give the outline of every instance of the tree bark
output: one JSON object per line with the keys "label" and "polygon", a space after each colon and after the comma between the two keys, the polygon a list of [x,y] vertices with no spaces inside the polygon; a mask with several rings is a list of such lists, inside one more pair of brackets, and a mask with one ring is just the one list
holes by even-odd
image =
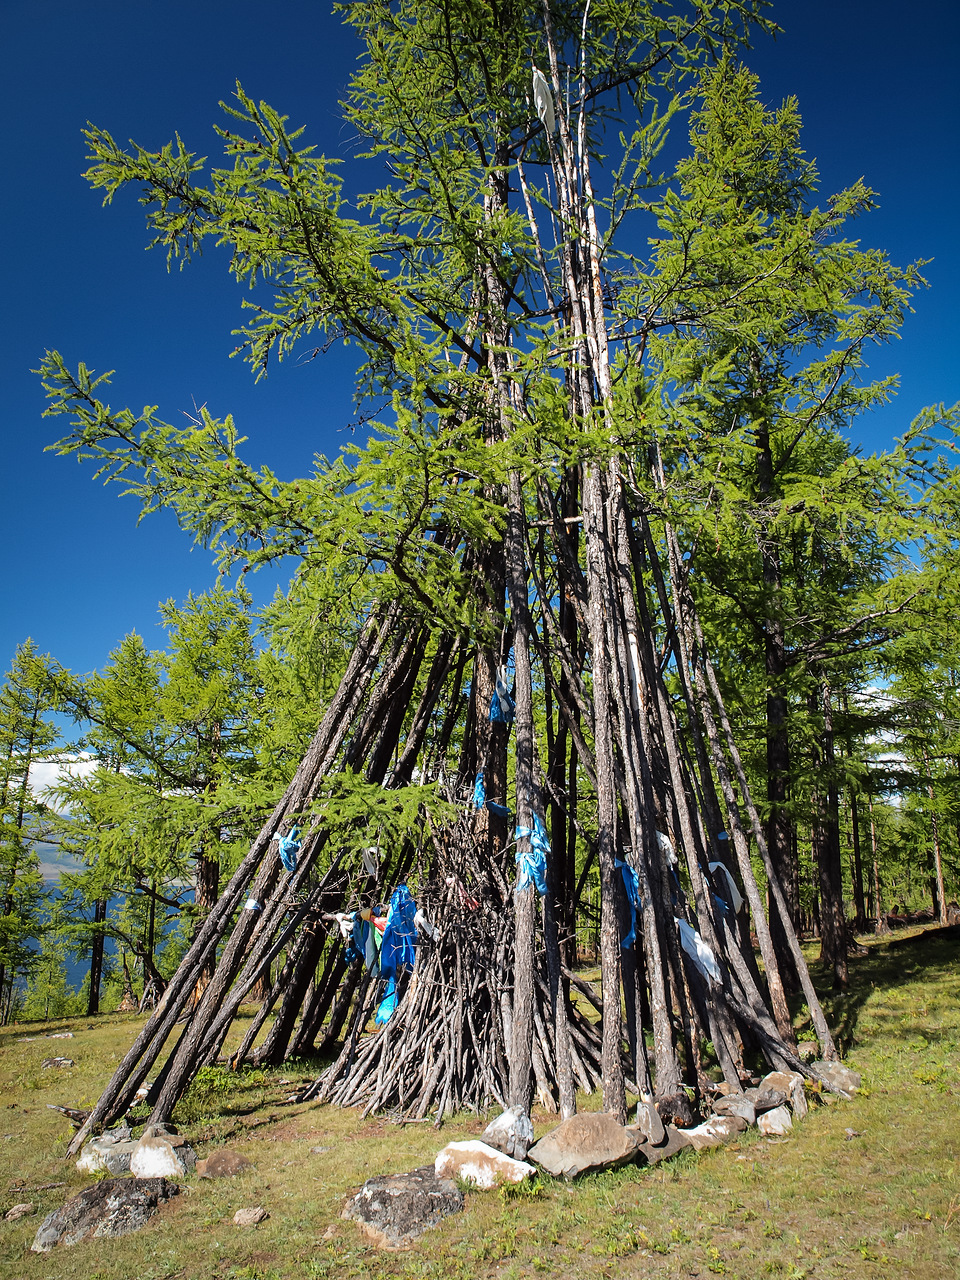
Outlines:
{"label": "tree bark", "polygon": [[[103,930],[98,928],[94,934],[91,947],[90,978],[87,1011],[88,1018],[100,1013],[100,989],[102,978],[105,938]],[[106,920],[107,899],[97,899],[94,908],[94,925],[102,924]]]}

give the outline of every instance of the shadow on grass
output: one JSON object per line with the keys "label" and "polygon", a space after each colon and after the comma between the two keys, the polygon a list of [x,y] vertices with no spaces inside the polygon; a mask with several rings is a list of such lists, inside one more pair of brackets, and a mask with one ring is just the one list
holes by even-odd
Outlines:
{"label": "shadow on grass", "polygon": [[[832,970],[815,961],[810,964],[810,972],[835,1038],[838,1051],[843,1058],[857,1041],[857,1024],[866,1001],[876,989],[893,990],[899,987],[955,975],[960,957],[960,926],[932,926],[909,935],[868,941],[866,955],[849,957],[849,988],[841,993],[832,987]],[[941,1037],[936,1031],[918,1023],[915,1029],[904,1025],[903,1033],[917,1033],[932,1041]]]}

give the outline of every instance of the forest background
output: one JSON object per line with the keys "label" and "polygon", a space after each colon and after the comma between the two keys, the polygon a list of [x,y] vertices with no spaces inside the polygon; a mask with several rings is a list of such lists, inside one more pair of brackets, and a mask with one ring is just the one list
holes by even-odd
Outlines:
{"label": "forest background", "polygon": [[[72,953],[93,964],[99,936],[114,935],[138,997],[152,973],[169,974],[192,919],[193,884],[209,896],[220,864],[228,865],[292,771],[337,676],[351,635],[350,617],[322,616],[303,590],[272,602],[294,567],[281,560],[233,591],[215,585],[210,563],[162,512],[132,532],[135,512],[41,449],[58,434],[37,420],[40,388],[26,372],[53,345],[100,370],[116,367],[115,400],[161,403],[168,415],[233,412],[249,442],[244,457],[288,477],[309,472],[311,455],[365,439],[362,409],[353,403],[355,357],[337,346],[317,360],[292,361],[255,385],[240,360],[228,361],[239,298],[216,254],[165,277],[159,255],[141,259],[142,224],[128,204],[104,212],[82,179],[80,128],[88,117],[117,135],[159,147],[179,129],[189,147],[212,152],[208,122],[236,79],[311,130],[321,149],[344,158],[344,182],[369,180],[337,109],[356,51],[337,19],[310,5],[279,6],[277,21],[264,33],[251,6],[205,7],[199,28],[183,30],[170,6],[88,7],[46,6],[10,6],[8,52],[32,168],[13,235],[24,270],[5,356],[30,407],[10,396],[6,515],[15,525],[8,535],[8,653],[20,644],[4,689],[4,1016],[56,1014],[97,1003],[88,983],[78,997],[69,991],[63,966]],[[868,453],[889,447],[925,404],[952,399],[947,306],[957,254],[946,234],[955,190],[945,92],[952,19],[945,6],[922,7],[910,32],[892,7],[844,5],[842,11],[783,5],[772,12],[787,32],[775,45],[761,35],[747,62],[760,73],[763,101],[799,94],[806,150],[819,160],[824,194],[847,186],[863,173],[884,199],[856,230],[901,265],[935,256],[900,343],[869,356],[871,378],[906,371],[900,397],[849,424],[848,441]],[[869,659],[847,665],[840,701],[857,709],[841,747],[845,892],[850,916],[862,925],[892,907],[941,909],[958,888],[956,613],[947,591],[953,540],[948,528],[919,605],[873,643]],[[802,800],[814,759],[799,753],[794,820],[806,923],[815,927],[817,905]],[[45,793],[69,761],[81,780],[96,757],[115,778],[80,797]],[[123,965],[101,974],[106,1001],[120,994]],[[759,694],[745,678],[741,722],[750,725]],[[932,890],[938,853],[945,885]],[[158,599],[165,632],[154,631]]]}

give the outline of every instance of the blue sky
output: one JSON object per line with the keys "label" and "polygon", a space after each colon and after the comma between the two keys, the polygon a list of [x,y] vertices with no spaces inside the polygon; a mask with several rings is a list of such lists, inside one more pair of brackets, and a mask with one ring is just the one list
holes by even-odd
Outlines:
{"label": "blue sky", "polygon": [[[5,553],[0,655],[4,670],[27,635],[75,672],[98,668],[126,632],[136,630],[160,647],[157,601],[212,587],[215,575],[207,552],[193,548],[167,512],[137,525],[136,503],[92,481],[90,470],[42,451],[60,424],[40,417],[45,402],[34,369],[46,347],[57,347],[69,362],[118,371],[108,397],[113,406],[156,404],[168,422],[204,403],[217,416],[234,413],[251,461],[268,463],[284,478],[308,472],[314,452],[333,453],[348,439],[352,415],[350,354],[337,349],[313,364],[289,363],[255,385],[247,366],[230,358],[241,295],[216,253],[170,275],[159,253],[146,253],[142,212],[128,193],[105,210],[84,182],[83,124],[89,119],[117,136],[157,148],[179,131],[189,149],[217,155],[212,125],[236,81],[292,118],[326,154],[350,157],[350,135],[337,110],[357,48],[325,2],[222,0],[6,0],[0,10],[0,59],[5,87],[8,146],[0,224],[4,244],[0,356],[4,392],[0,436],[0,534]],[[919,296],[901,341],[875,353],[870,370],[878,376],[899,370],[903,388],[895,404],[863,421],[855,440],[869,452],[886,447],[925,404],[960,399],[957,357],[958,235],[958,6],[945,0],[918,0],[909,7],[886,0],[784,0],[772,9],[785,34],[762,42],[749,58],[770,104],[795,93],[805,120],[805,148],[819,160],[824,194],[862,177],[880,194],[880,208],[856,226],[863,243],[885,248],[896,263],[932,257],[925,273],[932,287]],[[250,583],[261,600],[272,594],[273,583],[261,576]]]}

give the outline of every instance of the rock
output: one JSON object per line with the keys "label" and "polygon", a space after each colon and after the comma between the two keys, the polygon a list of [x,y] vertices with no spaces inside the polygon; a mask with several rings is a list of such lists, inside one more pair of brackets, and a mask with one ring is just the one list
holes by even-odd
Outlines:
{"label": "rock", "polygon": [[251,1166],[250,1160],[238,1153],[223,1148],[212,1153],[206,1158],[197,1162],[196,1167],[196,1172],[198,1176],[211,1179],[235,1176]]}
{"label": "rock", "polygon": [[809,1109],[806,1099],[804,1087],[804,1078],[799,1072],[789,1072],[775,1071],[768,1074],[761,1082],[759,1087],[761,1091],[768,1090],[782,1092],[789,1101],[794,1115],[799,1119],[803,1119],[807,1114]]}
{"label": "rock", "polygon": [[767,1136],[786,1136],[792,1128],[792,1120],[789,1108],[783,1105],[760,1114],[757,1119],[757,1124],[760,1132]]}
{"label": "rock", "polygon": [[715,1099],[712,1105],[715,1115],[738,1116],[749,1126],[756,1123],[756,1111],[754,1102],[743,1093],[730,1093]]}
{"label": "rock", "polygon": [[64,1057],[54,1057],[52,1058],[44,1059],[41,1064],[43,1069],[56,1068],[69,1068],[75,1065],[74,1060]]}
{"label": "rock", "polygon": [[830,1090],[845,1099],[850,1100],[861,1087],[862,1081],[860,1074],[838,1062],[820,1060],[812,1063],[812,1067],[825,1082]]}
{"label": "rock", "polygon": [[405,1174],[376,1177],[368,1180],[357,1194],[348,1201],[342,1212],[343,1218],[356,1220],[366,1235],[381,1247],[395,1249],[407,1247],[426,1230],[438,1224],[444,1217],[463,1210],[463,1195],[452,1181],[437,1178],[434,1167],[426,1166]]}
{"label": "rock", "polygon": [[32,1214],[36,1211],[36,1206],[32,1203],[26,1202],[15,1205],[8,1210],[4,1216],[6,1221],[11,1222]]}
{"label": "rock", "polygon": [[528,1152],[529,1158],[552,1175],[571,1179],[586,1172],[620,1166],[637,1158],[639,1139],[636,1131],[627,1129],[606,1113],[593,1112],[578,1114],[565,1121],[538,1141]]}
{"label": "rock", "polygon": [[156,1213],[161,1203],[179,1192],[178,1186],[162,1178],[140,1181],[129,1179],[105,1179],[88,1187],[45,1218],[36,1234],[31,1250],[38,1253],[49,1251],[58,1245],[72,1245],[86,1239],[118,1237],[139,1229]]}
{"label": "rock", "polygon": [[641,1137],[641,1140],[654,1145],[661,1145],[665,1140],[665,1129],[664,1124],[654,1103],[640,1100],[637,1105],[636,1121],[634,1126],[627,1126],[635,1129]]}
{"label": "rock", "polygon": [[139,1144],[129,1139],[129,1129],[126,1129],[127,1140],[116,1139],[107,1134],[90,1140],[85,1144],[76,1163],[77,1169],[81,1172],[93,1173],[105,1171],[115,1176],[130,1172],[132,1156]]}
{"label": "rock", "polygon": [[745,1096],[752,1101],[757,1114],[785,1105],[788,1101],[788,1094],[782,1090],[766,1088],[754,1087],[745,1091]]}
{"label": "rock", "polygon": [[484,1190],[506,1183],[518,1184],[537,1172],[533,1165],[513,1158],[481,1141],[451,1142],[439,1152],[435,1161],[435,1172],[438,1179],[460,1179]]}
{"label": "rock", "polygon": [[666,1125],[664,1139],[661,1143],[645,1142],[640,1144],[638,1148],[639,1155],[644,1159],[648,1165],[655,1165],[678,1154],[679,1152],[692,1145],[685,1132],[671,1125]]}
{"label": "rock", "polygon": [[695,1118],[692,1106],[686,1094],[681,1090],[680,1092],[657,1099],[655,1106],[662,1121],[665,1125],[672,1124],[679,1128],[692,1125]]}
{"label": "rock", "polygon": [[144,1179],[181,1176],[193,1170],[196,1164],[196,1154],[186,1141],[175,1134],[156,1132],[158,1126],[151,1126],[136,1144],[130,1160],[130,1170],[134,1177]]}
{"label": "rock", "polygon": [[179,1137],[179,1131],[173,1124],[167,1123],[160,1123],[147,1126],[140,1137],[155,1137],[159,1136],[168,1138]]}
{"label": "rock", "polygon": [[717,1115],[702,1124],[693,1128],[688,1128],[681,1131],[690,1144],[698,1151],[718,1147],[730,1141],[747,1128],[747,1122],[738,1115]]}
{"label": "rock", "polygon": [[59,1033],[50,1033],[47,1038],[63,1039],[74,1038],[74,1033],[70,1032],[61,1032]]}
{"label": "rock", "polygon": [[798,1057],[805,1062],[810,1062],[816,1059],[820,1047],[816,1041],[804,1041],[798,1043],[797,1050]]}
{"label": "rock", "polygon": [[519,1107],[511,1107],[505,1111],[487,1127],[482,1136],[482,1142],[519,1161],[523,1160],[534,1140],[534,1131],[529,1115]]}
{"label": "rock", "polygon": [[261,1206],[246,1208],[236,1211],[233,1220],[234,1224],[238,1226],[245,1227],[256,1226],[270,1217],[269,1213]]}

